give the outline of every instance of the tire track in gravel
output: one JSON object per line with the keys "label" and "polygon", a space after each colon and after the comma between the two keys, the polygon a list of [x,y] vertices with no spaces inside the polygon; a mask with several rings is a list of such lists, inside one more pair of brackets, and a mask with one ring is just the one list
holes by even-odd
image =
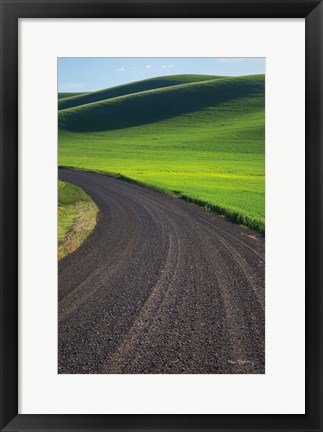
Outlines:
{"label": "tire track in gravel", "polygon": [[228,222],[213,213],[209,213],[193,204],[99,174],[59,169],[59,178],[80,186],[93,198],[101,210],[96,228],[81,247],[59,263],[58,280],[58,353],[59,373],[265,373],[265,266],[264,239],[251,231]]}

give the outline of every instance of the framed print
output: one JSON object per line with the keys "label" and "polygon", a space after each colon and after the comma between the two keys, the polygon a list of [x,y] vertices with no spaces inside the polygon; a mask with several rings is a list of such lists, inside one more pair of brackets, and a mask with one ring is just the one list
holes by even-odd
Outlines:
{"label": "framed print", "polygon": [[322,431],[322,305],[321,298],[322,235],[322,27],[323,7],[321,1],[187,2],[66,1],[16,2],[1,0],[1,431],[71,430],[302,430]]}
{"label": "framed print", "polygon": [[[265,117],[265,60],[261,58],[62,58],[58,58],[58,87],[70,88],[65,76],[88,70],[98,78],[102,69],[116,75],[115,79],[130,82],[94,92],[73,93],[59,92],[58,111],[59,126],[58,253],[58,374],[265,374],[265,261],[264,257]],[[225,75],[173,74],[175,70],[214,70],[215,64]],[[226,76],[234,69],[240,76]],[[114,307],[106,314],[107,304]],[[241,292],[236,298],[237,283]],[[150,77],[155,69],[155,74],[163,76]],[[240,162],[232,159],[232,152]],[[215,218],[215,211],[223,217]],[[102,304],[103,312],[97,315]]]}

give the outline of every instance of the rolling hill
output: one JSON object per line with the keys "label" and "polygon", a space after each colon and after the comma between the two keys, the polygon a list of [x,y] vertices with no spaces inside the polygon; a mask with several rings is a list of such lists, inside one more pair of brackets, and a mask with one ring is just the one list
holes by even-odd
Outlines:
{"label": "rolling hill", "polygon": [[87,93],[73,92],[59,92],[58,95],[58,100],[65,99],[63,98],[68,98],[81,95],[85,94]]}
{"label": "rolling hill", "polygon": [[59,101],[58,106],[59,110],[70,108],[94,102],[102,101],[121,96],[160,88],[199,81],[205,81],[218,78],[222,78],[209,75],[174,75],[172,76],[168,76],[148,79],[118,86],[90,93],[77,95]]}
{"label": "rolling hill", "polygon": [[265,221],[264,209],[265,191],[265,75],[234,77],[190,76],[185,75],[152,79],[60,100],[67,103],[58,113],[59,137],[59,165],[103,172],[127,178],[195,202],[224,215],[229,219],[264,233]]}

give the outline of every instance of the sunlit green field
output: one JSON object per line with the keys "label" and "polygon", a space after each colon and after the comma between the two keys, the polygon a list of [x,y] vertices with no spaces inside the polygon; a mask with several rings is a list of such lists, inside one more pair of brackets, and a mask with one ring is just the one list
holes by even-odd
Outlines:
{"label": "sunlit green field", "polygon": [[122,175],[197,202],[224,215],[228,218],[263,233],[265,225],[264,207],[265,199],[265,151],[264,76],[258,76],[224,79],[174,86],[170,88],[146,91],[59,111],[59,165]]}

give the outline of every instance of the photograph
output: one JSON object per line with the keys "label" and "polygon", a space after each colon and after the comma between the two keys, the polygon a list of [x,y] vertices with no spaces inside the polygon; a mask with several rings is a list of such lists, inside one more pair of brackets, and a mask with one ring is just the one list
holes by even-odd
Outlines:
{"label": "photograph", "polygon": [[266,57],[58,57],[57,62],[58,191],[57,217],[58,275],[58,374],[265,374],[265,89]]}

